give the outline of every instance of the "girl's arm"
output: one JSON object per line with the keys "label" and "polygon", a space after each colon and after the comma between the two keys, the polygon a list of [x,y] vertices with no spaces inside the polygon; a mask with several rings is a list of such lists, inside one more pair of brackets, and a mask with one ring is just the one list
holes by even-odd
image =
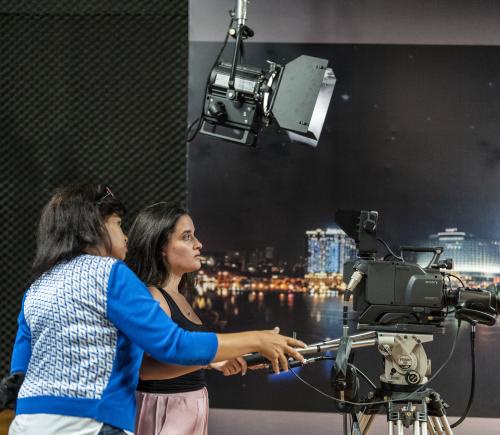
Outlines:
{"label": "girl's arm", "polygon": [[[163,363],[145,354],[142,363],[140,371],[140,378],[143,380],[151,380],[172,379],[205,367],[200,365],[194,366],[185,366]],[[161,309],[171,318],[171,310],[160,291],[154,287],[148,287],[148,289],[155,300],[159,302]]]}
{"label": "girl's arm", "polygon": [[275,371],[279,372],[279,365],[285,370],[289,369],[286,354],[302,362],[303,358],[293,347],[305,347],[305,344],[292,338],[279,335],[276,331],[256,331],[227,334],[217,334],[201,332],[188,332],[179,327],[170,319],[151,296],[148,290],[135,274],[122,262],[117,262],[112,268],[108,282],[106,302],[108,317],[126,336],[154,358],[162,362],[180,365],[206,365],[212,362],[227,360],[252,352],[259,352],[270,361]]}
{"label": "girl's arm", "polygon": [[207,367],[208,366],[185,366],[163,363],[153,358],[146,354],[144,354],[140,370],[139,375],[142,380],[154,380],[171,379],[176,378],[188,373]]}
{"label": "girl's arm", "polygon": [[26,293],[23,298],[21,309],[18,318],[18,328],[15,341],[11,359],[11,374],[20,373],[26,373],[31,355],[31,332],[24,316],[24,302],[26,297]]}
{"label": "girl's arm", "polygon": [[[244,359],[240,357],[233,359],[209,364],[208,366],[183,366],[163,363],[152,358],[148,355],[144,354],[140,371],[140,378],[143,380],[151,380],[172,379],[203,368],[210,368],[222,372],[225,376],[234,375],[240,373],[245,376],[247,369],[247,365]],[[155,300],[159,302],[160,306],[167,315],[171,318],[171,310],[162,293],[156,287],[148,287],[148,289]]]}

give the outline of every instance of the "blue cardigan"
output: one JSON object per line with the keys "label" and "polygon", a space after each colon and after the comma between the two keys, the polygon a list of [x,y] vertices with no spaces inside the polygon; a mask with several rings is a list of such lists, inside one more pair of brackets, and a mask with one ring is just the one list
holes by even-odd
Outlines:
{"label": "blue cardigan", "polygon": [[139,369],[144,351],[159,361],[181,365],[207,365],[215,356],[218,345],[216,335],[212,333],[188,332],[178,327],[163,311],[137,276],[122,262],[112,258],[83,255],[70,261],[60,263],[44,274],[27,290],[18,319],[18,330],[12,356],[11,373],[25,372],[25,379],[19,392],[16,409],[16,414],[45,413],[92,418],[129,431],[134,431],[135,405],[135,392]]}

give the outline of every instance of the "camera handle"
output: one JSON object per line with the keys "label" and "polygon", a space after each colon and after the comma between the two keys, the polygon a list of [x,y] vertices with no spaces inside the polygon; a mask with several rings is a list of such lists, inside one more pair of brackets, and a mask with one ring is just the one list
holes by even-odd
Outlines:
{"label": "camera handle", "polygon": [[432,268],[434,264],[438,266],[440,257],[443,252],[444,248],[442,247],[425,247],[405,246],[401,246],[400,249],[401,256],[403,257],[403,252],[410,252],[429,253],[433,253],[433,256],[428,265],[427,268]]}

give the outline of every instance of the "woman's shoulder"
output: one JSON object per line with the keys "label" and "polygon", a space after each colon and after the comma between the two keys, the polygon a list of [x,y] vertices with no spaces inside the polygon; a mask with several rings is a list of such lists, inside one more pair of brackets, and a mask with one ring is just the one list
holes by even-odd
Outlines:
{"label": "woman's shoulder", "polygon": [[68,260],[64,260],[59,262],[49,270],[45,272],[36,280],[32,283],[31,287],[32,287],[47,280],[53,280],[63,276],[75,276],[75,274],[82,276],[89,275],[109,275],[113,267],[119,260],[110,257],[106,257],[87,254],[82,254]]}
{"label": "woman's shoulder", "polygon": [[165,299],[164,290],[160,289],[160,287],[152,285],[148,285],[147,287],[153,298],[159,301],[161,301]]}
{"label": "woman's shoulder", "polygon": [[104,277],[109,278],[113,267],[119,263],[123,263],[123,266],[127,267],[124,263],[119,260],[115,258],[110,257],[93,255],[86,254],[75,258],[68,266],[72,269],[77,270],[84,274],[94,275],[97,277]]}
{"label": "woman's shoulder", "polygon": [[110,264],[112,265],[118,262],[126,264],[116,258],[107,256],[103,256],[87,254],[83,254],[72,260],[78,263],[79,262],[85,263],[106,264]]}
{"label": "woman's shoulder", "polygon": [[156,301],[160,303],[161,308],[170,316],[172,315],[171,301],[168,300],[168,293],[166,297],[165,295],[165,291],[159,287],[151,285],[148,285],[148,289],[151,294],[151,295]]}

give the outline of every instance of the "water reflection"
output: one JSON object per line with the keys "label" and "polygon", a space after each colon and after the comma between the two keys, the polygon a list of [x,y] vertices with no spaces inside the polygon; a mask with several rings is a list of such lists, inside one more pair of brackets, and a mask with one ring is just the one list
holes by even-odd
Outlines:
{"label": "water reflection", "polygon": [[[278,324],[284,333],[299,332],[304,341],[314,342],[329,337],[337,337],[341,335],[342,300],[337,291],[327,291],[320,293],[302,293],[282,291],[272,291],[263,288],[249,291],[228,289],[209,291],[197,296],[194,301],[194,307],[207,326],[213,331],[234,331],[252,329],[272,328]],[[429,343],[429,353],[437,354],[436,360],[441,360],[450,349],[452,340],[457,328],[457,323],[453,317],[449,317],[445,323],[446,335],[435,334],[433,343]],[[476,334],[477,348],[490,352],[500,340],[500,324],[490,327],[478,326]],[[463,324],[459,333],[459,344],[457,344],[457,352],[468,353],[469,325]],[[350,311],[350,325],[354,334],[356,330],[356,314]]]}
{"label": "water reflection", "polygon": [[[336,292],[313,293],[301,292],[288,292],[283,290],[269,291],[265,289],[244,290],[209,291],[195,298],[195,309],[212,331],[227,332],[255,329],[269,329],[279,325],[283,334],[292,335],[295,331],[298,337],[307,343],[311,343],[342,336],[342,297]],[[322,402],[298,381],[292,373],[274,375],[263,373],[247,375],[244,379],[236,377],[222,378],[213,373],[209,373],[210,388],[214,390],[214,406],[236,406],[234,396],[241,394],[243,402],[239,406],[248,406],[246,399],[251,396],[258,398],[253,406],[260,407],[262,388],[269,388],[266,383],[275,384],[274,394],[283,394],[282,400],[291,402],[291,406],[298,400],[296,395],[309,395],[315,404],[310,410],[332,410],[329,400]],[[476,332],[477,376],[477,391],[488,391],[492,394],[476,394],[472,411],[472,415],[491,416],[496,415],[499,403],[496,398],[500,396],[500,376],[494,376],[500,366],[500,352],[496,352],[496,343],[500,343],[500,324],[493,327],[478,326]],[[455,353],[446,367],[431,384],[451,405],[452,415],[458,415],[463,411],[469,391],[471,371],[470,348],[470,326],[462,323],[458,336]],[[433,373],[448,359],[457,330],[457,321],[451,316],[445,323],[446,334],[435,334],[433,342],[426,343],[425,350],[432,363]],[[355,362],[376,384],[383,371],[382,358],[374,347],[355,350]],[[300,368],[300,375],[325,391],[329,392],[329,381],[332,362],[324,362]],[[356,314],[351,310],[349,314],[351,333],[356,333]],[[295,391],[295,395],[288,392]]]}
{"label": "water reflection", "polygon": [[[217,331],[226,330],[238,330],[279,325],[284,332],[299,328],[309,335],[319,337],[339,335],[341,330],[341,301],[337,292],[331,291],[319,293],[300,293],[288,291],[271,291],[264,289],[246,291],[226,289],[209,291],[195,297],[194,306],[200,316],[210,329]],[[264,325],[270,321],[271,325]]]}

